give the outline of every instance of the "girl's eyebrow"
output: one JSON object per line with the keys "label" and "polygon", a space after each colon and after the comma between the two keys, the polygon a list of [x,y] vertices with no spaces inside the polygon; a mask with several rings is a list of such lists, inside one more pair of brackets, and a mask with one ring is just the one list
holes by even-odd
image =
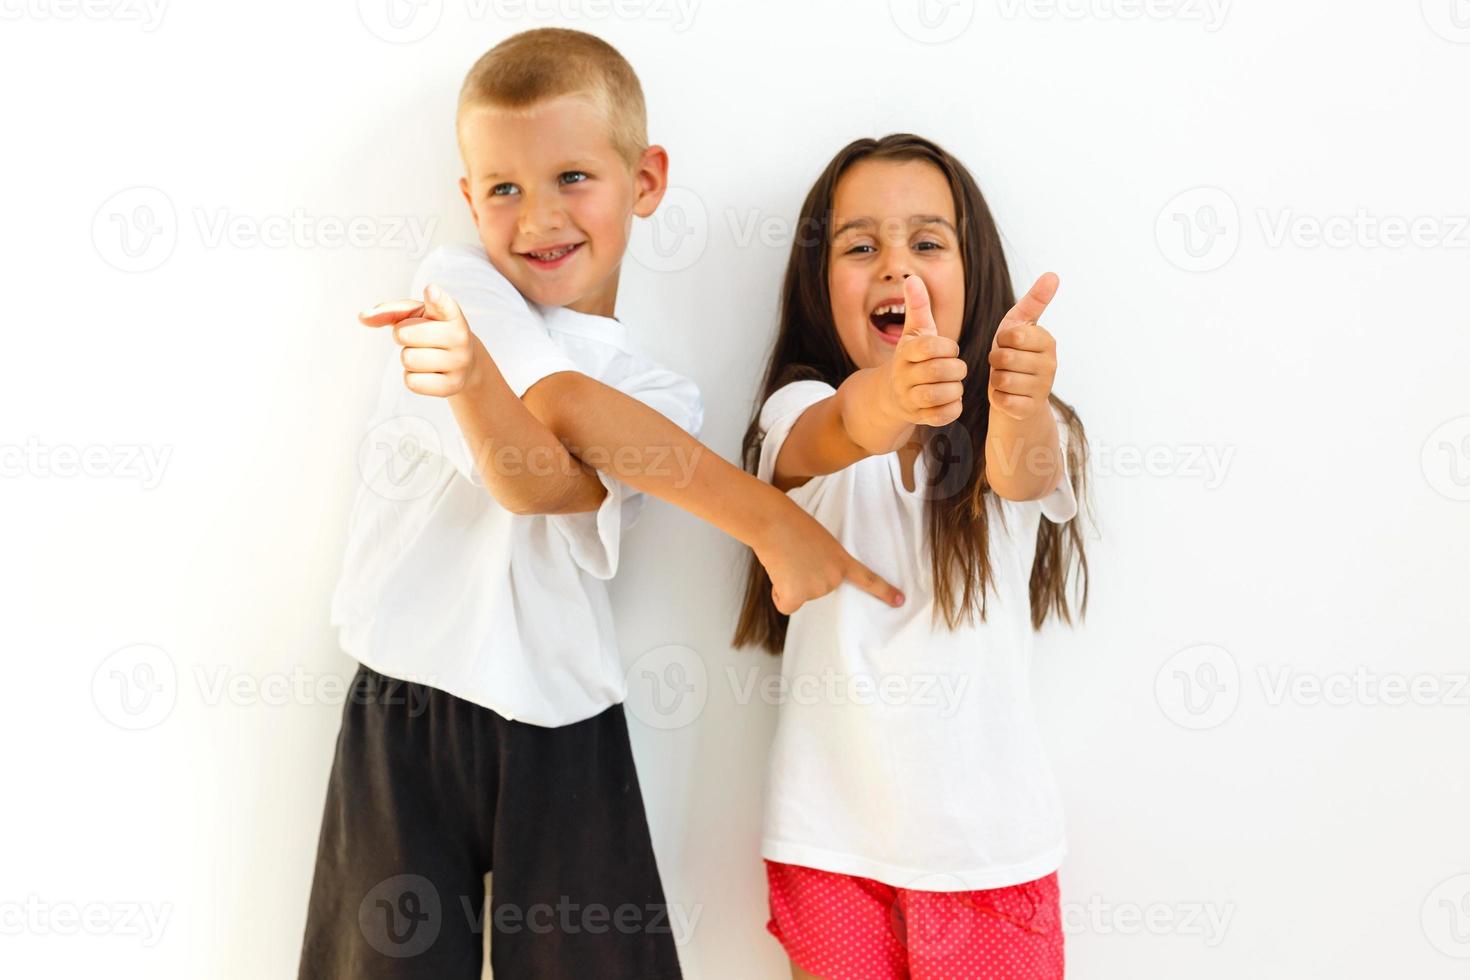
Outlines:
{"label": "girl's eyebrow", "polygon": [[839,237],[846,232],[858,228],[870,228],[874,226],[875,222],[871,218],[861,217],[847,221],[835,229],[832,236],[834,238]]}
{"label": "girl's eyebrow", "polygon": [[[951,232],[957,234],[957,230],[947,218],[936,214],[922,214],[912,216],[909,220],[909,224],[915,227],[934,224],[940,225],[946,228]],[[832,235],[834,239],[849,231],[861,228],[865,230],[873,228],[876,224],[873,218],[865,217],[860,217],[849,220],[836,228]]]}
{"label": "girl's eyebrow", "polygon": [[912,224],[917,225],[921,225],[938,224],[957,234],[957,231],[952,223],[947,219],[939,215],[917,215],[910,219]]}

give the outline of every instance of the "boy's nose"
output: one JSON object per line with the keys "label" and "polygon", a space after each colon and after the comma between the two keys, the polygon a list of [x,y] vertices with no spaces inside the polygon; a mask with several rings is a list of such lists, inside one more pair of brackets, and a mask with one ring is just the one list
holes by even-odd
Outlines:
{"label": "boy's nose", "polygon": [[526,201],[519,217],[520,229],[526,233],[539,233],[558,230],[566,226],[565,215],[561,208],[553,203],[542,199],[531,198]]}

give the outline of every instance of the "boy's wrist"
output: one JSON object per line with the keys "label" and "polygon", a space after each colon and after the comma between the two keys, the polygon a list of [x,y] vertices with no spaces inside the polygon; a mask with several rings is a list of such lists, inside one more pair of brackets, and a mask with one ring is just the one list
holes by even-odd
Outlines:
{"label": "boy's wrist", "polygon": [[758,553],[766,552],[787,534],[794,511],[804,514],[800,507],[784,493],[769,484],[751,477],[759,488],[747,528],[741,529],[735,536]]}

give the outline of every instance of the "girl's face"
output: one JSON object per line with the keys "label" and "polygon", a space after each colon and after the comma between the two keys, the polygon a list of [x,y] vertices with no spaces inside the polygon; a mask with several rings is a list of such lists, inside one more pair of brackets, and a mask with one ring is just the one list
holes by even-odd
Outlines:
{"label": "girl's face", "polygon": [[835,189],[828,271],[831,309],[839,339],[848,354],[861,369],[881,365],[891,358],[904,324],[903,278],[917,274],[927,286],[939,334],[958,342],[964,305],[964,279],[952,192],[943,171],[927,160],[867,160],[856,163],[841,176]]}

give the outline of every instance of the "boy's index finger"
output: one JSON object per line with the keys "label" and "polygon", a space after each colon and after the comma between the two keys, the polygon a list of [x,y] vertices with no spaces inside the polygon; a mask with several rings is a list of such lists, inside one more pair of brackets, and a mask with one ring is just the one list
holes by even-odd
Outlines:
{"label": "boy's index finger", "polygon": [[883,579],[856,559],[852,559],[845,576],[846,580],[892,607],[901,606],[905,600],[903,593]]}
{"label": "boy's index finger", "polygon": [[1038,322],[1059,288],[1059,278],[1055,273],[1047,272],[1042,275],[1028,291],[1012,308],[1002,320],[1002,325]]}
{"label": "boy's index finger", "polygon": [[424,315],[425,305],[422,301],[408,300],[396,300],[378,304],[358,313],[358,317],[361,323],[367,326],[377,327],[395,324],[405,319]]}

